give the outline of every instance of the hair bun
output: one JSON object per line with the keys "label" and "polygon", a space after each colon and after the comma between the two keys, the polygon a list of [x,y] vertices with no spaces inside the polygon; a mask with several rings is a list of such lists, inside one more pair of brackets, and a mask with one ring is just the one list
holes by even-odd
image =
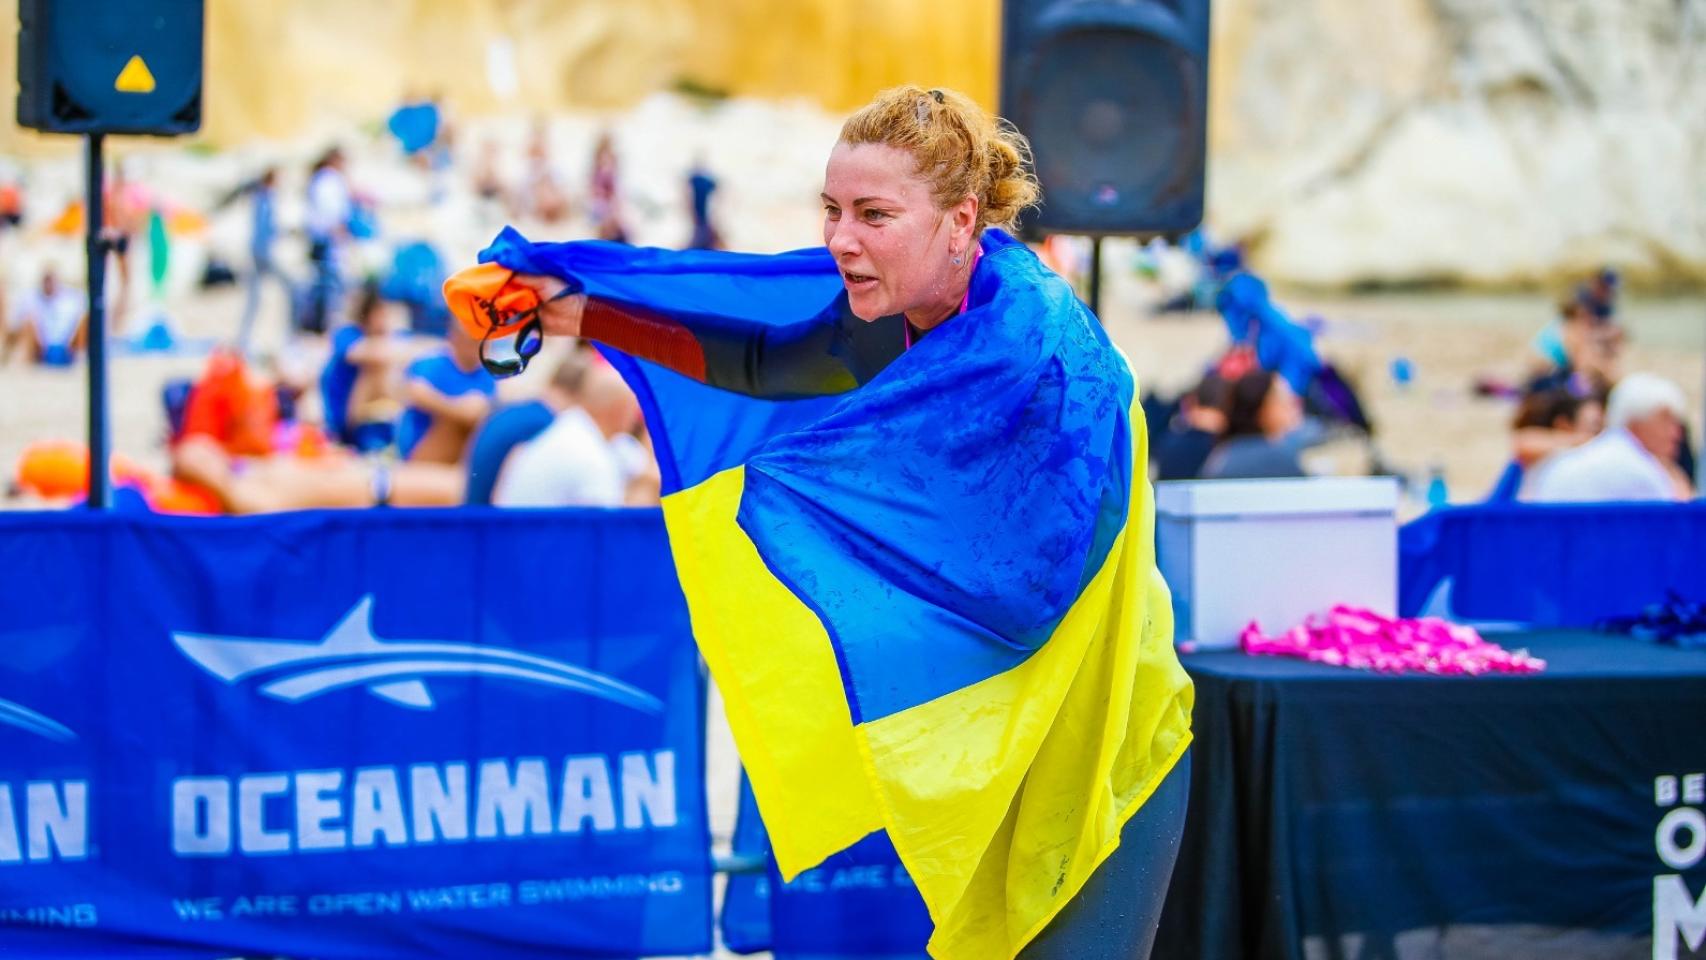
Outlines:
{"label": "hair bun", "polygon": [[1020,213],[1040,200],[1040,188],[1030,169],[1031,156],[1028,141],[1010,122],[993,116],[972,100],[956,91],[906,85],[881,92],[872,102],[848,118],[842,129],[841,140],[851,144],[878,143],[902,149],[914,156],[921,174],[930,182],[934,201],[945,210],[970,194],[979,200],[977,230],[988,226],[1013,227]]}

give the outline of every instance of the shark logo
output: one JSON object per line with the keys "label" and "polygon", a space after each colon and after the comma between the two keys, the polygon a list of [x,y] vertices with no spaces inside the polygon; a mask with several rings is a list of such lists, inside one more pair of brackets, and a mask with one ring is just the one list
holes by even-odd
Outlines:
{"label": "shark logo", "polygon": [[0,724],[16,727],[56,742],[71,742],[77,739],[76,734],[68,728],[50,718],[11,701],[0,699]]}
{"label": "shark logo", "polygon": [[413,709],[429,710],[436,706],[424,679],[431,676],[484,675],[523,680],[588,694],[644,713],[660,714],[663,703],[645,691],[601,674],[543,657],[481,645],[415,640],[380,641],[371,630],[372,596],[365,596],[318,643],[173,633],[174,644],[192,661],[230,685],[251,677],[263,677],[260,692],[286,702],[296,702],[352,686],[362,686],[379,698]]}

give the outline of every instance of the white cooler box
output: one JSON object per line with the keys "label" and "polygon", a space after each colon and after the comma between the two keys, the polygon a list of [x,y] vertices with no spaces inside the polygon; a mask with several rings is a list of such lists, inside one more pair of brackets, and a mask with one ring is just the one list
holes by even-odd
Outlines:
{"label": "white cooler box", "polygon": [[1269,634],[1282,632],[1338,603],[1356,604],[1390,616],[1396,612],[1398,482],[1392,478],[1323,478],[1170,482],[1156,484],[1158,564],[1173,594],[1176,639],[1208,648],[1235,646],[1242,629],[1253,619]]}

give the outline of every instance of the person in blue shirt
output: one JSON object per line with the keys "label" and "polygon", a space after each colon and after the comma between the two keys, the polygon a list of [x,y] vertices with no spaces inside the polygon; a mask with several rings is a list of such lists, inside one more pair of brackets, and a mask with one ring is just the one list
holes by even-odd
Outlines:
{"label": "person in blue shirt", "polygon": [[404,373],[404,396],[407,407],[398,426],[398,453],[405,460],[451,464],[460,463],[475,430],[489,413],[496,394],[496,382],[480,363],[478,344],[458,323],[450,326],[447,351],[413,361]]}
{"label": "person in blue shirt", "polygon": [[1199,479],[1206,462],[1226,431],[1231,384],[1213,372],[1205,375],[1198,385],[1180,397],[1175,413],[1152,434],[1151,456],[1157,480],[1166,481]]}
{"label": "person in blue shirt", "polygon": [[237,339],[238,349],[247,355],[255,317],[258,311],[262,284],[267,277],[273,278],[284,291],[287,310],[294,309],[295,288],[291,279],[281,270],[273,259],[272,248],[277,235],[275,208],[276,169],[269,168],[248,188],[252,206],[252,225],[250,245],[252,268],[246,279],[245,303]]}
{"label": "person in blue shirt", "polygon": [[386,300],[377,286],[369,282],[358,295],[353,322],[339,327],[332,332],[330,353],[320,379],[324,420],[329,437],[367,453],[388,446],[395,432],[394,423],[401,408],[400,373],[404,365],[419,352],[415,342],[400,330],[397,306]]}

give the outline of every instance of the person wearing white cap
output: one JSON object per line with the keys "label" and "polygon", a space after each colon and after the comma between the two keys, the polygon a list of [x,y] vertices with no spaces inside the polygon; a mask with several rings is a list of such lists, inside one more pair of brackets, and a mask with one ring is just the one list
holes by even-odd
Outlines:
{"label": "person wearing white cap", "polygon": [[1541,466],[1522,499],[1544,502],[1670,501],[1689,499],[1692,494],[1687,479],[1675,465],[1682,438],[1686,402],[1681,390],[1670,381],[1653,374],[1637,373],[1624,377],[1611,392],[1606,408],[1606,428],[1597,438],[1577,448],[1559,454]]}

